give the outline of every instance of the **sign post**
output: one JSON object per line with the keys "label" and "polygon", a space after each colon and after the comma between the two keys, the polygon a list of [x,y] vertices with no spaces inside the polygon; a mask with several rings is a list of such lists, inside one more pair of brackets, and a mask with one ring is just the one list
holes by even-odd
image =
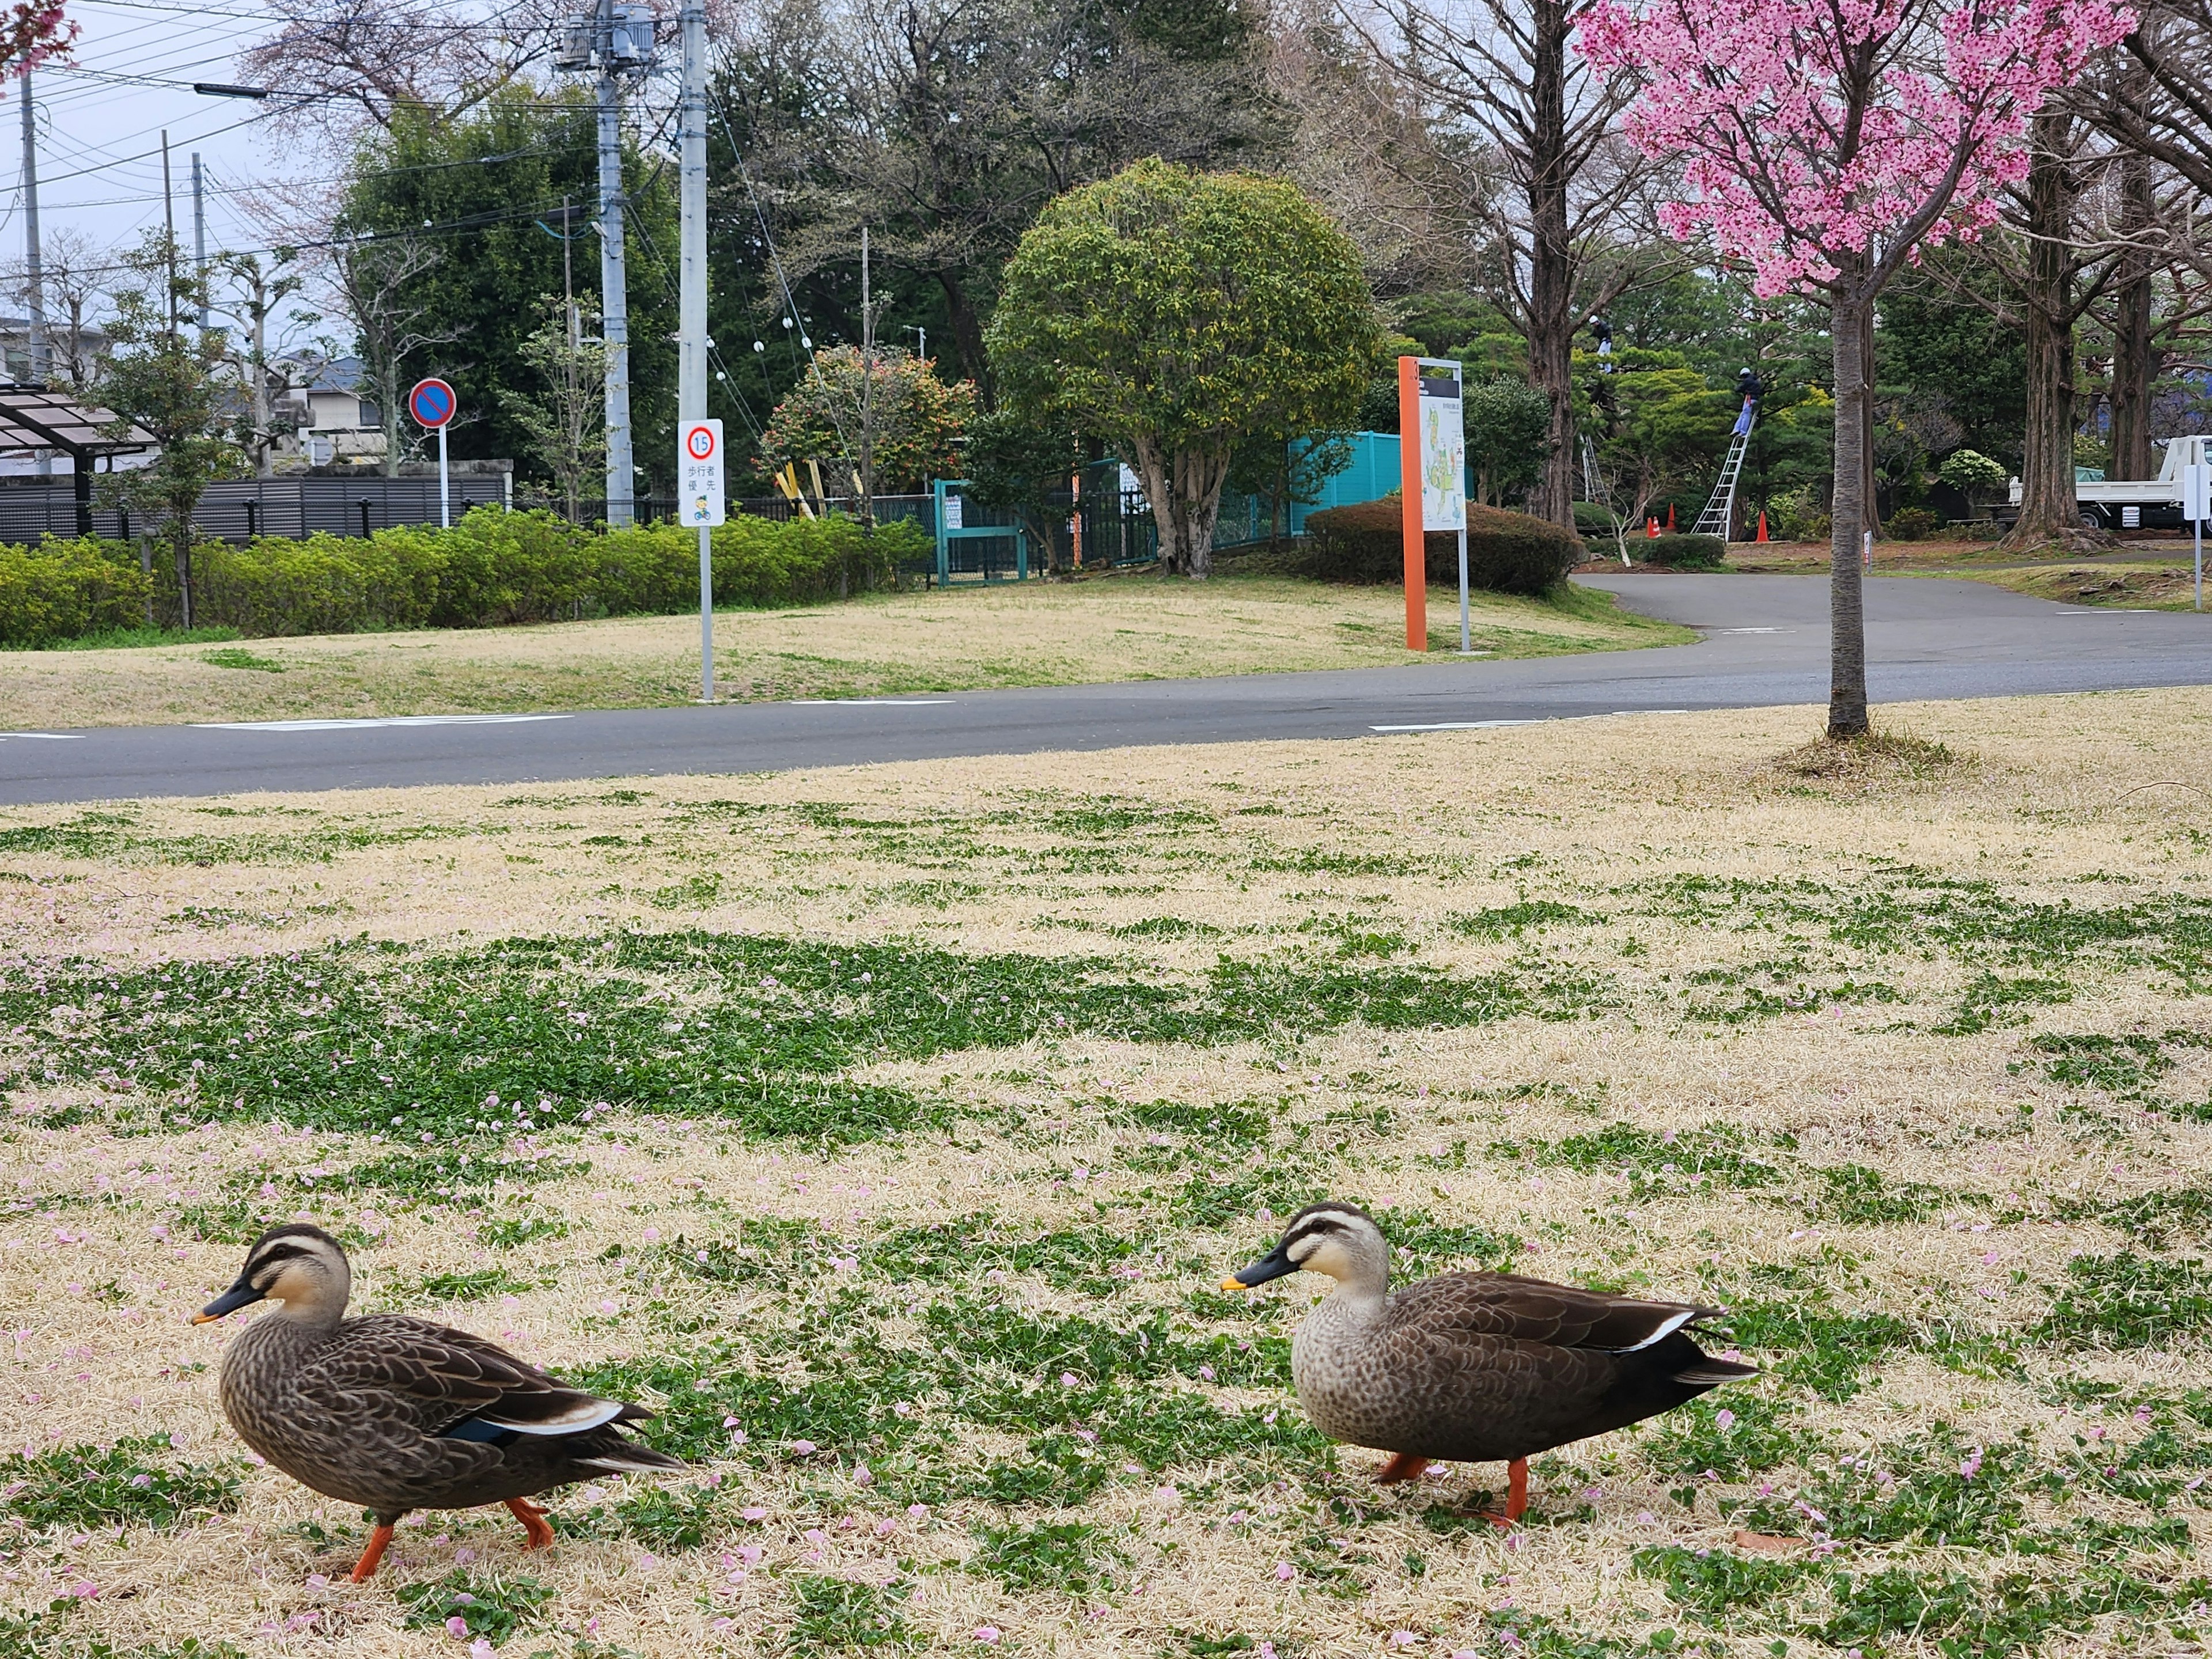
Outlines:
{"label": "sign post", "polygon": [[2212,464],[2201,460],[2183,466],[2183,513],[2193,524],[2195,608],[2201,612],[2203,609],[2203,529],[2206,520],[2212,517]]}
{"label": "sign post", "polygon": [[723,431],[721,420],[708,417],[681,423],[677,470],[682,521],[698,527],[701,619],[701,702],[714,702],[712,561],[711,529],[726,522]]}
{"label": "sign post", "polygon": [[1462,653],[1471,652],[1462,364],[1453,361],[1401,357],[1399,362],[1401,469],[1407,649],[1427,649],[1425,533],[1431,529],[1458,532]]}
{"label": "sign post", "polygon": [[425,378],[410,389],[408,398],[409,410],[418,424],[427,430],[434,430],[438,437],[441,514],[441,528],[450,528],[447,429],[458,410],[457,397],[452,386],[439,378]]}

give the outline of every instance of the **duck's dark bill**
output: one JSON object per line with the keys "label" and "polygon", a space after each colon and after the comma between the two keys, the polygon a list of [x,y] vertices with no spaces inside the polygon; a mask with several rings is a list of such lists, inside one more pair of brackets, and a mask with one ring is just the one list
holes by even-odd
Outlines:
{"label": "duck's dark bill", "polygon": [[1297,1271],[1297,1266],[1285,1253],[1278,1251],[1228,1277],[1224,1282],[1224,1288],[1249,1289]]}
{"label": "duck's dark bill", "polygon": [[234,1285],[222,1296],[206,1306],[194,1319],[195,1323],[209,1322],[221,1318],[231,1312],[264,1298],[264,1292],[242,1282]]}

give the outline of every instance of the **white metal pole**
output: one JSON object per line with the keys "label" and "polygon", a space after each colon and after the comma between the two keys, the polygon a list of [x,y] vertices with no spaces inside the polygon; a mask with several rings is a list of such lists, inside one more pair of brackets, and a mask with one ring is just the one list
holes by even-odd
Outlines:
{"label": "white metal pole", "polygon": [[614,58],[614,17],[611,0],[599,0],[595,30],[600,57],[597,100],[603,339],[605,353],[605,520],[611,528],[628,528],[634,521],[635,476],[629,392],[623,185],[621,141],[622,88]]}
{"label": "white metal pole", "polygon": [[2193,540],[2194,554],[2195,609],[2200,612],[2203,610],[2203,519],[2199,517],[2194,520]]}
{"label": "white metal pole", "polygon": [[1458,532],[1459,592],[1462,639],[1461,651],[1462,654],[1471,654],[1471,633],[1468,529],[1463,524]]}
{"label": "white metal pole", "polygon": [[[703,0],[686,0],[679,13],[683,52],[679,125],[679,432],[708,414],[708,269],[706,89],[708,66]],[[712,551],[710,526],[701,525],[698,531],[701,639],[701,702],[714,701]]]}
{"label": "white metal pole", "polygon": [[711,529],[703,524],[698,529],[701,595],[701,702],[711,703],[714,699],[713,651],[712,568]]}
{"label": "white metal pole", "polygon": [[450,528],[447,427],[441,423],[438,429],[441,521],[441,528]]}

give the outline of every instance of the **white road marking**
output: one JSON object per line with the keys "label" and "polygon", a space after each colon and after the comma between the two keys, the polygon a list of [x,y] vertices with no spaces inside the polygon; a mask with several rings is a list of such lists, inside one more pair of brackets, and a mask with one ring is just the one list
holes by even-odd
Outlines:
{"label": "white road marking", "polygon": [[1614,710],[1605,715],[1559,716],[1499,719],[1470,721],[1370,726],[1370,731],[1384,733],[1482,730],[1593,719],[1650,714],[1687,714],[1693,711],[1683,708]]}
{"label": "white road marking", "polygon": [[2145,614],[2155,614],[2148,608],[2094,607],[2078,609],[2063,609],[2056,614],[2069,616],[2099,616]]}
{"label": "white road marking", "polygon": [[792,706],[877,707],[912,707],[951,705],[957,700],[950,698],[901,699],[892,698],[870,698],[866,699],[810,699],[793,700]]}
{"label": "white road marking", "polygon": [[1793,628],[1772,627],[1739,627],[1717,629],[1717,633],[1725,635],[1771,635],[1793,634],[1798,630]]}
{"label": "white road marking", "polygon": [[461,725],[526,723],[574,718],[567,714],[472,714],[345,719],[310,719],[257,722],[210,722],[194,723],[202,728],[267,732],[319,732],[392,727],[415,727]]}
{"label": "white road marking", "polygon": [[78,740],[82,734],[30,732],[0,732],[0,741],[14,738],[58,741]]}

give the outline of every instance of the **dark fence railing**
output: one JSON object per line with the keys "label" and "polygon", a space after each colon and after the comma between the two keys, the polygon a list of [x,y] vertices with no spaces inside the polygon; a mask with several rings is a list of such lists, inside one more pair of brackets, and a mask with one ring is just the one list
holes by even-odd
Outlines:
{"label": "dark fence railing", "polygon": [[[317,532],[357,537],[392,526],[439,522],[439,481],[434,477],[362,478],[298,477],[217,482],[207,487],[193,514],[194,527],[206,538],[242,544],[260,535],[298,538]],[[72,481],[65,477],[57,480],[0,480],[0,544],[33,544],[46,534],[70,538],[85,533],[122,541],[159,528],[160,520],[125,508],[94,504],[87,510],[76,500]],[[466,475],[450,479],[450,511],[456,519],[471,507],[506,501],[506,480],[499,476]]]}

